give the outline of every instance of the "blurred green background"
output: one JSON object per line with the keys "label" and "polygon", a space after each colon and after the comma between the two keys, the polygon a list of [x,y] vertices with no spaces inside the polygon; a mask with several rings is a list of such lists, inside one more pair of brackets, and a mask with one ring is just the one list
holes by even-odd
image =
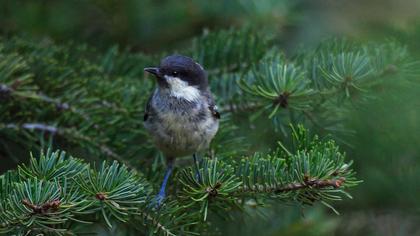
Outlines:
{"label": "blurred green background", "polygon": [[[407,45],[412,53],[420,57],[420,0],[355,0],[351,1],[327,0],[221,0],[217,1],[195,0],[182,1],[172,0],[31,0],[0,0],[0,34],[7,37],[17,35],[54,41],[58,43],[71,41],[85,43],[102,50],[117,44],[122,48],[149,53],[171,50],[187,46],[191,37],[201,34],[204,30],[216,30],[250,25],[272,35],[279,48],[291,55],[299,48],[309,48],[330,37],[346,37],[360,41],[396,39]],[[420,83],[402,84],[397,81],[388,81],[386,93],[380,93],[377,98],[352,110],[345,122],[345,127],[355,132],[345,140],[350,144],[344,147],[350,159],[354,159],[358,177],[365,182],[351,191],[354,199],[345,201],[339,205],[340,217],[322,207],[306,209],[304,213],[292,207],[276,207],[257,216],[238,216],[239,232],[237,226],[227,225],[225,231],[232,234],[251,235],[257,233],[261,235],[420,235],[420,140]]]}

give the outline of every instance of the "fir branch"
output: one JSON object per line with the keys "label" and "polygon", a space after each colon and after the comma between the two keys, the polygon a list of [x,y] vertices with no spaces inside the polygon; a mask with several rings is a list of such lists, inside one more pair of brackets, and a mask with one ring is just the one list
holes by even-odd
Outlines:
{"label": "fir branch", "polygon": [[268,154],[257,153],[250,157],[241,158],[239,162],[227,160],[203,160],[196,169],[188,168],[182,171],[178,179],[183,185],[180,197],[186,202],[191,201],[197,203],[205,221],[208,217],[209,212],[218,212],[222,210],[226,212],[233,209],[241,209],[240,203],[244,204],[247,198],[256,199],[263,201],[268,199],[286,202],[294,202],[302,204],[312,204],[315,200],[329,205],[326,200],[342,200],[340,195],[349,196],[343,189],[354,186],[360,183],[354,177],[354,173],[349,169],[350,163],[344,163],[344,154],[339,151],[335,143],[330,141],[320,141],[317,136],[311,137],[301,125],[296,128],[292,126],[294,142],[298,143],[296,150],[284,152],[282,144],[276,152]]}
{"label": "fir branch", "polygon": [[341,177],[337,179],[326,179],[322,180],[318,179],[305,179],[303,183],[292,183],[277,189],[273,192],[278,193],[290,191],[293,191],[305,188],[329,188],[331,187],[336,189],[340,187],[345,181],[345,177]]}
{"label": "fir branch", "polygon": [[341,178],[329,179],[318,179],[314,178],[310,179],[309,178],[303,181],[304,182],[289,183],[285,185],[281,186],[271,186],[259,185],[257,184],[250,187],[246,186],[241,187],[239,191],[244,192],[250,192],[259,193],[264,192],[277,194],[287,192],[291,192],[307,188],[312,189],[312,188],[316,189],[333,188],[335,189],[340,188],[345,181],[345,177],[339,177]]}
{"label": "fir branch", "polygon": [[227,73],[240,70],[244,70],[263,57],[270,47],[270,41],[267,37],[257,34],[250,28],[246,28],[239,30],[233,29],[214,32],[204,31],[203,36],[193,39],[192,56],[201,63],[200,64],[205,65],[210,74],[216,74]]}
{"label": "fir branch", "polygon": [[[11,178],[10,174],[0,176],[0,183],[2,187],[0,197],[0,232],[18,231],[23,229],[27,232],[35,231],[60,233],[66,231],[62,228],[67,221],[85,222],[83,215],[95,214],[100,211],[104,216],[105,222],[109,223],[111,218],[121,221],[129,220],[126,213],[131,211],[136,214],[139,208],[144,208],[144,202],[150,191],[147,183],[133,172],[128,172],[125,166],[120,166],[114,162],[111,166],[107,166],[104,162],[98,172],[89,168],[80,160],[69,157],[65,158],[65,153],[48,151],[46,154],[42,153],[39,161],[32,157],[29,165],[19,166],[18,172],[21,179]],[[91,198],[90,194],[104,193],[104,199]],[[98,201],[104,203],[102,207],[97,205]],[[2,191],[10,191],[6,194]],[[99,180],[96,176],[100,176]]]}
{"label": "fir branch", "polygon": [[85,141],[87,141],[97,147],[105,156],[118,160],[134,170],[137,169],[133,166],[123,158],[114,152],[108,147],[106,145],[95,142],[93,139],[78,132],[73,129],[63,128],[59,128],[55,126],[39,123],[25,123],[20,125],[16,124],[0,124],[0,129],[26,129],[30,131],[36,130],[41,131],[48,133],[52,135],[60,135],[64,137],[71,135],[71,137]]}
{"label": "fir branch", "polygon": [[[121,224],[130,226],[142,222],[145,226],[142,232],[172,235],[196,234],[216,215],[228,215],[232,211],[241,211],[248,200],[256,200],[262,207],[267,200],[282,203],[312,204],[319,201],[330,207],[329,201],[336,201],[349,196],[345,191],[359,183],[344,154],[333,141],[310,136],[302,126],[293,126],[289,132],[284,130],[291,120],[294,124],[302,122],[324,132],[330,129],[330,124],[341,118],[340,112],[369,94],[370,89],[380,86],[387,77],[406,79],[418,74],[415,61],[404,47],[396,44],[356,44],[340,40],[325,42],[312,52],[308,50],[290,59],[272,47],[269,37],[254,34],[250,29],[240,31],[232,30],[206,33],[195,40],[189,53],[209,70],[211,89],[218,99],[222,112],[235,114],[224,115],[219,132],[212,145],[211,159],[204,158],[197,167],[180,167],[167,200],[160,209],[149,209],[158,184],[159,158],[153,166],[136,164],[153,160],[149,150],[150,142],[142,128],[141,116],[146,98],[145,93],[151,89],[151,83],[137,79],[143,77],[143,66],[156,64],[159,56],[133,53],[113,47],[103,54],[87,47],[50,44],[48,48],[24,39],[1,40],[0,50],[0,90],[1,108],[0,140],[6,148],[10,142],[21,142],[27,149],[38,142],[39,133],[54,135],[60,146],[69,148],[71,153],[84,153],[90,159],[105,157],[117,160],[123,164],[103,162],[98,170],[85,163],[55,152],[43,153],[37,162],[33,157],[28,165],[20,165],[14,174],[6,174],[0,177],[0,232],[19,232],[61,233],[72,230],[73,226],[97,220],[111,227]],[[247,122],[263,114],[272,119],[272,124],[262,123],[267,130],[282,130],[285,135],[274,152],[250,149],[259,146],[244,141],[244,127],[254,126],[259,130],[259,124]],[[270,147],[278,140],[277,136],[265,144]],[[18,155],[12,149],[2,156]],[[238,127],[232,124],[240,119]],[[28,195],[23,188],[31,190]]]}
{"label": "fir branch", "polygon": [[57,199],[58,200],[54,200],[43,203],[41,205],[37,205],[30,203],[31,202],[27,199],[23,199],[22,202],[22,204],[31,209],[32,209],[34,215],[35,214],[45,214],[51,210],[51,211],[55,211],[60,207],[61,201]]}

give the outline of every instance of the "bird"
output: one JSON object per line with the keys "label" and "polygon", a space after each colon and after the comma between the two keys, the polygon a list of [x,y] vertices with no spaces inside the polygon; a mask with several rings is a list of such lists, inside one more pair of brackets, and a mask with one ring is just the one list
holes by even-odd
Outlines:
{"label": "bird", "polygon": [[144,68],[144,71],[153,75],[157,82],[157,85],[147,102],[144,114],[144,126],[151,137],[155,146],[162,152],[166,160],[167,166],[162,184],[156,199],[159,206],[166,197],[165,189],[169,178],[173,169],[175,158],[192,155],[197,173],[197,178],[200,178],[198,170],[197,157],[197,153],[208,148],[211,141],[218,131],[220,115],[209,87],[207,73],[203,67],[191,58],[186,56],[175,54],[166,57],[162,59],[159,66]]}

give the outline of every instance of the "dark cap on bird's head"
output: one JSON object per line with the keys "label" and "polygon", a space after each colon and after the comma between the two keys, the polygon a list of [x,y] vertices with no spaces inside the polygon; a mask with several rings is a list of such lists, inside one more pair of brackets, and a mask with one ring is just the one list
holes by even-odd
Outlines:
{"label": "dark cap on bird's head", "polygon": [[205,90],[208,86],[207,75],[203,67],[192,59],[186,56],[180,55],[172,55],[162,59],[159,67],[149,67],[144,69],[145,71],[154,75],[157,79],[159,86],[164,87],[168,87],[167,78],[170,77],[175,77],[180,79],[186,82],[191,86],[195,86],[201,90]]}

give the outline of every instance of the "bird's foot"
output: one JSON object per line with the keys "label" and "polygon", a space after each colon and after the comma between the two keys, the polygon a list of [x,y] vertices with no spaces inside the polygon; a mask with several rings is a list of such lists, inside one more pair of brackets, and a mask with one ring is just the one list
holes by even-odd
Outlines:
{"label": "bird's foot", "polygon": [[165,199],[166,195],[166,186],[170,175],[171,175],[173,167],[173,159],[169,161],[168,164],[164,178],[159,191],[159,194],[153,199],[151,204],[150,205],[151,208],[158,208],[161,206]]}
{"label": "bird's foot", "polygon": [[148,207],[152,209],[159,209],[162,205],[164,202],[166,197],[165,194],[160,194],[160,193],[154,197],[151,202],[150,202]]}
{"label": "bird's foot", "polygon": [[155,198],[155,202],[158,208],[159,207],[160,207],[166,198],[165,194],[158,194]]}

